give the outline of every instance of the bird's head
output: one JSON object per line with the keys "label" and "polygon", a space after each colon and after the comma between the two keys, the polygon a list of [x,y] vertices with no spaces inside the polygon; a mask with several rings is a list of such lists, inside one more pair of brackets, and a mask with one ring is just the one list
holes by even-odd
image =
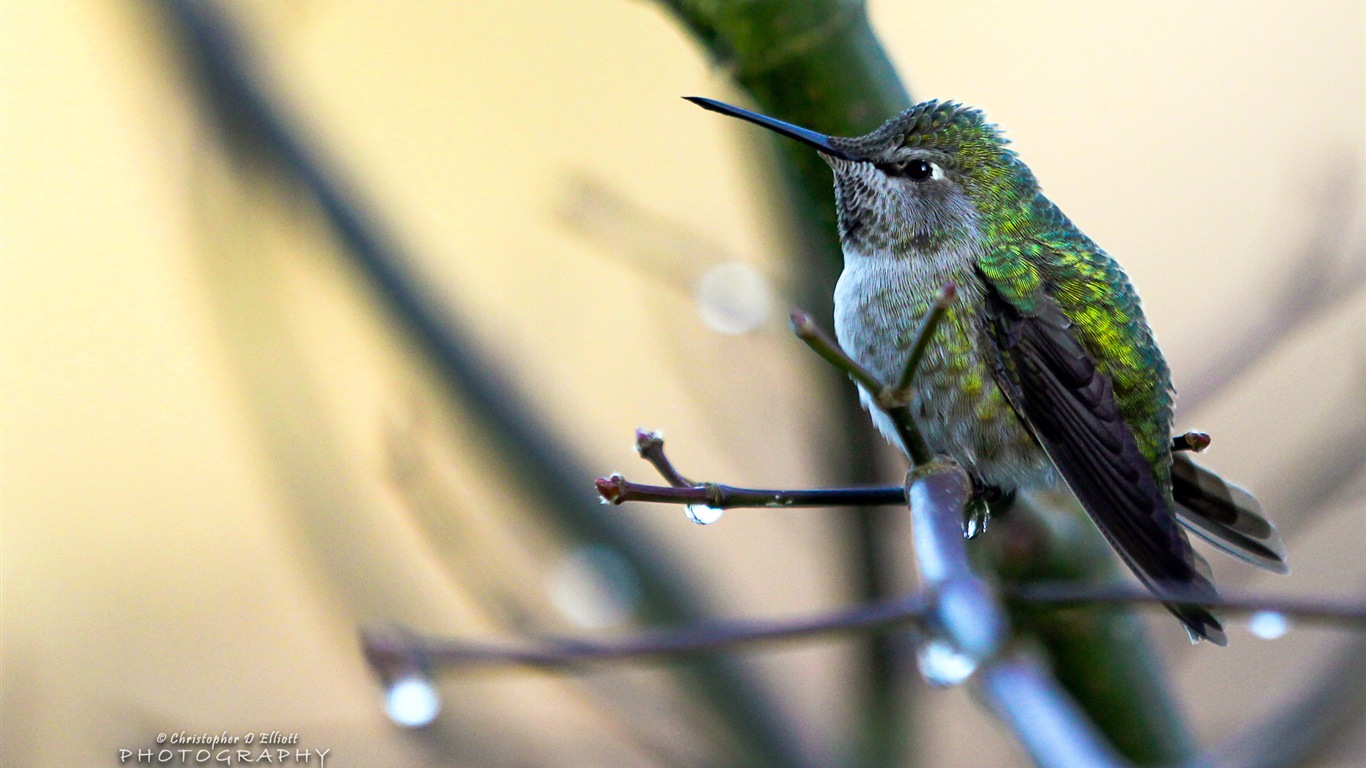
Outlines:
{"label": "bird's head", "polygon": [[688,97],[702,107],[759,125],[816,148],[834,171],[840,237],[846,251],[904,257],[963,244],[978,236],[982,221],[1019,202],[1037,188],[1031,173],[1015,156],[994,124],[988,123],[980,111],[949,102],[927,101],[900,113],[869,134],[852,138],[832,137],[710,99]]}

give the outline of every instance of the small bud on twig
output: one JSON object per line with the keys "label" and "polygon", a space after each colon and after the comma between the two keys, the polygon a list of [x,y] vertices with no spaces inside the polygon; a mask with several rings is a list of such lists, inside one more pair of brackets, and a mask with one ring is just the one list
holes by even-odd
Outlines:
{"label": "small bud on twig", "polygon": [[1184,451],[1201,452],[1208,448],[1212,441],[1211,435],[1196,431],[1191,431],[1173,438],[1171,448],[1172,452]]}
{"label": "small bud on twig", "polygon": [[625,501],[625,486],[628,482],[619,474],[615,473],[609,476],[596,478],[595,486],[603,502],[608,504],[619,505]]}

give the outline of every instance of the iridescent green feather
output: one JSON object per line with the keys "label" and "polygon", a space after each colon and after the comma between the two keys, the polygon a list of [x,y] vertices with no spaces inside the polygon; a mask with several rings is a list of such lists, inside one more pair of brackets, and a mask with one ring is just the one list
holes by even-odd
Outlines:
{"label": "iridescent green feather", "polygon": [[982,215],[982,241],[988,246],[979,259],[979,268],[1000,295],[1028,316],[1039,311],[1043,302],[1055,301],[1072,324],[1081,343],[1111,381],[1119,410],[1165,494],[1171,495],[1169,442],[1173,397],[1168,370],[1142,314],[1137,295],[1120,266],[1074,226],[1041,192],[1033,174],[1006,145],[1007,141],[978,111],[932,101],[920,106],[903,139],[905,145],[942,151],[955,169],[969,177],[966,187]]}
{"label": "iridescent green feather", "polygon": [[1028,208],[1030,215],[1011,222],[1009,239],[987,237],[995,244],[979,262],[981,270],[1005,298],[1026,314],[1037,311],[1041,302],[1055,300],[1099,369],[1110,379],[1119,411],[1153,470],[1163,493],[1171,495],[1169,440],[1173,399],[1169,372],[1143,316],[1137,294],[1119,265],[1072,225],[1058,209],[1036,192]]}

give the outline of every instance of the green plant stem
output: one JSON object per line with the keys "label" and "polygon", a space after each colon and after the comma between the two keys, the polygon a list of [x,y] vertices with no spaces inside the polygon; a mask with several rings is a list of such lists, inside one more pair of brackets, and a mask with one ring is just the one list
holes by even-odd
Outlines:
{"label": "green plant stem", "polygon": [[[568,538],[605,543],[626,555],[636,570],[643,594],[642,620],[673,624],[701,620],[708,612],[700,593],[661,548],[628,521],[603,513],[588,491],[586,479],[593,476],[572,446],[561,440],[514,384],[499,359],[483,352],[466,329],[421,289],[406,266],[415,262],[381,226],[375,210],[366,205],[316,147],[308,143],[264,82],[251,56],[216,3],[199,0],[184,0],[157,4],[186,61],[185,71],[202,95],[205,113],[218,131],[224,146],[244,170],[289,183],[315,205],[322,222],[336,235],[340,254],[348,259],[399,330],[439,376],[453,402],[461,404],[484,431],[507,471],[546,522]],[[793,767],[809,765],[790,737],[790,728],[748,674],[732,660],[713,657],[676,665],[701,707],[713,712],[736,764]]]}
{"label": "green plant stem", "polygon": [[[863,134],[910,104],[909,97],[869,25],[860,0],[808,0],[740,2],[721,0],[661,0],[695,35],[719,66],[730,71],[738,85],[751,95],[762,113],[828,134],[846,136]],[[1039,619],[1034,625],[1046,642],[1060,682],[1123,754],[1139,763],[1176,762],[1190,754],[1192,742],[1154,654],[1130,611],[1115,611],[1085,632],[1056,617]],[[781,190],[793,215],[785,223],[804,262],[793,266],[803,287],[797,301],[818,316],[826,316],[840,263],[829,170],[812,150],[785,140],[774,147],[780,158]],[[903,727],[892,687],[870,684],[863,754],[867,765],[901,764],[907,760],[908,740],[886,730]],[[1074,537],[1068,534],[1050,546],[1052,577],[1098,578],[1112,568],[1112,555],[1102,547],[1097,558],[1067,550]],[[858,415],[840,411],[843,427],[828,436],[838,451],[863,455],[867,429],[861,432],[846,420]],[[866,557],[876,560],[876,526],[866,517],[861,532]],[[1009,533],[998,529],[983,537],[1005,548]],[[891,651],[884,645],[873,652],[882,656],[883,665]]]}
{"label": "green plant stem", "polygon": [[[1090,605],[1061,610],[1012,602],[1012,623],[1021,630],[1037,636],[1050,657],[1055,676],[1121,754],[1138,765],[1167,765],[1179,763],[1193,756],[1195,745],[1177,701],[1164,683],[1167,675],[1137,612],[1131,604],[1104,609]],[[979,554],[994,568],[1009,593],[1028,594],[1030,584],[1044,582],[1051,584],[1065,583],[1098,588],[1120,580],[1115,558],[1108,545],[1079,509],[1069,509],[1065,501],[1051,502],[1047,508],[1022,495],[982,538]]]}
{"label": "green plant stem", "polygon": [[[696,39],[719,69],[728,72],[764,113],[836,135],[859,135],[910,105],[909,96],[869,24],[862,0],[659,0]],[[769,187],[783,204],[780,228],[794,257],[787,266],[794,288],[794,301],[826,319],[832,312],[832,289],[843,262],[836,232],[830,171],[815,152],[786,143],[769,143],[779,160]],[[870,638],[860,672],[851,682],[852,704],[860,712],[852,749],[854,763],[866,766],[906,766],[911,760],[910,704],[912,669],[895,637]],[[855,484],[873,483],[883,479],[873,447],[880,440],[835,371],[811,367],[810,387],[825,393],[827,422],[821,432],[828,475]],[[853,599],[872,602],[889,598],[898,590],[901,555],[896,517],[863,508],[834,519],[848,542]]]}

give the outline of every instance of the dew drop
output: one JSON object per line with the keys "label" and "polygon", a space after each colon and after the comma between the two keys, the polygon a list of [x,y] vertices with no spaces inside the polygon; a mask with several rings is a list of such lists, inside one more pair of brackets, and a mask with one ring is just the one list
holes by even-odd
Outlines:
{"label": "dew drop", "polygon": [[440,710],[440,699],[432,683],[425,678],[417,675],[410,675],[398,679],[388,688],[385,699],[385,708],[387,716],[395,723],[403,727],[416,728],[428,725],[434,721]]}
{"label": "dew drop", "polygon": [[932,639],[920,644],[917,649],[918,664],[923,677],[930,685],[938,687],[947,687],[960,684],[971,676],[978,666],[978,660],[957,650],[949,643],[941,639]]}
{"label": "dew drop", "polygon": [[621,625],[632,618],[639,604],[641,591],[638,577],[633,566],[622,554],[613,548],[599,544],[576,546],[563,556],[549,574],[547,588],[551,601],[567,618],[580,626],[588,628],[602,628]]}
{"label": "dew drop", "polygon": [[700,525],[709,525],[715,523],[722,517],[724,510],[717,508],[704,505],[687,505],[684,512],[691,521]]}
{"label": "dew drop", "polygon": [[698,310],[704,323],[713,330],[728,334],[743,334],[756,330],[766,322],[770,313],[771,293],[768,280],[750,265],[741,262],[731,261],[714,266],[704,274],[698,284],[696,291]]}
{"label": "dew drop", "polygon": [[966,506],[964,513],[963,530],[965,539],[972,539],[984,532],[988,528],[990,511],[987,505],[984,501],[974,501]]}
{"label": "dew drop", "polygon": [[1248,621],[1248,629],[1254,636],[1266,640],[1275,640],[1285,635],[1291,627],[1291,623],[1288,617],[1277,611],[1260,611],[1253,614]]}

